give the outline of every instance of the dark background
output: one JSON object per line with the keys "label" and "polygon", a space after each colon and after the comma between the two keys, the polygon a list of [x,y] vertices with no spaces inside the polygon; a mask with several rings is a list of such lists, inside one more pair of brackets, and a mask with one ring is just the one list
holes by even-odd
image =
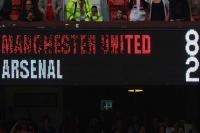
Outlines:
{"label": "dark background", "polygon": [[[35,87],[31,86],[20,86],[16,87],[12,86],[8,87],[4,87],[2,86],[0,90],[1,94],[1,118],[6,118],[11,116],[8,108],[13,108],[15,118],[22,117],[21,114],[22,112],[24,118],[27,114],[26,110],[31,110],[34,112],[29,112],[38,117],[46,113],[52,113],[48,111],[56,110],[61,112],[64,119],[68,112],[73,112],[82,115],[87,118],[98,115],[101,111],[100,108],[100,104],[101,100],[113,100],[113,113],[119,112],[126,116],[131,116],[135,115],[140,116],[145,116],[149,118],[158,117],[163,118],[167,117],[173,119],[179,119],[190,120],[195,119],[199,120],[200,100],[200,92],[199,87],[185,86],[134,86],[130,87],[120,86],[59,86],[55,87],[49,86],[39,86]],[[142,89],[145,91],[142,93],[128,93],[127,89]],[[41,110],[39,114],[37,114],[37,110]],[[53,116],[58,114],[53,113]]]}

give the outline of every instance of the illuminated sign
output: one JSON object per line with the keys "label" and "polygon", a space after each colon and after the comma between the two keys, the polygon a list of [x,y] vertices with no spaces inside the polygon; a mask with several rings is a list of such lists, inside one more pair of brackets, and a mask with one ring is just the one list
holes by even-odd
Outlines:
{"label": "illuminated sign", "polygon": [[101,111],[111,111],[113,107],[113,101],[111,100],[101,100],[101,108],[100,106]]}
{"label": "illuminated sign", "polygon": [[78,29],[74,30],[62,29],[16,29],[7,29],[5,28],[0,31],[0,51],[1,55],[0,62],[0,84],[3,85],[58,85],[138,85],[172,85],[199,84],[199,58],[198,54],[199,50],[199,29],[189,28],[182,29],[178,28],[170,29],[163,28],[145,29],[92,29]]}

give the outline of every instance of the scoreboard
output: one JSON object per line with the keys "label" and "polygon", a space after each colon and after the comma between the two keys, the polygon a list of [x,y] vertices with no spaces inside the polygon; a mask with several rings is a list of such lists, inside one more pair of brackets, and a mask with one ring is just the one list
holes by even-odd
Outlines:
{"label": "scoreboard", "polygon": [[75,29],[57,28],[47,28],[43,29],[35,28],[3,28],[0,32],[0,85],[199,85],[200,72],[199,63],[199,39],[200,27],[196,26],[196,27],[189,26],[187,27],[177,27],[169,28],[165,27],[143,28],[97,28],[99,27],[83,29],[79,28]]}

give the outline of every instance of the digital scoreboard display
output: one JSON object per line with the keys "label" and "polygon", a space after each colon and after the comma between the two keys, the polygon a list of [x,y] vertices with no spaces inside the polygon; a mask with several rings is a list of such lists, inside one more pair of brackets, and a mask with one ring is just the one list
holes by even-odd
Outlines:
{"label": "digital scoreboard display", "polygon": [[200,28],[174,28],[170,29],[164,28],[141,29],[137,28],[131,29],[115,29],[111,28],[105,29],[101,28],[89,29],[75,29],[73,30],[60,28],[56,29],[18,28],[10,29],[5,28],[0,31],[0,51],[1,55],[0,62],[0,84],[3,85],[73,85],[188,85],[198,85],[200,76],[199,65],[199,38]]}

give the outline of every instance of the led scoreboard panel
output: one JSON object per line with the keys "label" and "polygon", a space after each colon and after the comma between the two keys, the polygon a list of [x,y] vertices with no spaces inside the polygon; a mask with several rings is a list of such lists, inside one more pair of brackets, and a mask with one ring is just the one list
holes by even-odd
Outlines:
{"label": "led scoreboard panel", "polygon": [[200,27],[196,26],[182,27],[184,28],[177,27],[169,28],[165,27],[143,28],[98,28],[76,29],[54,28],[46,28],[42,29],[38,28],[3,28],[0,32],[0,51],[1,55],[0,60],[0,85],[198,85],[200,76],[199,59],[199,39]]}

